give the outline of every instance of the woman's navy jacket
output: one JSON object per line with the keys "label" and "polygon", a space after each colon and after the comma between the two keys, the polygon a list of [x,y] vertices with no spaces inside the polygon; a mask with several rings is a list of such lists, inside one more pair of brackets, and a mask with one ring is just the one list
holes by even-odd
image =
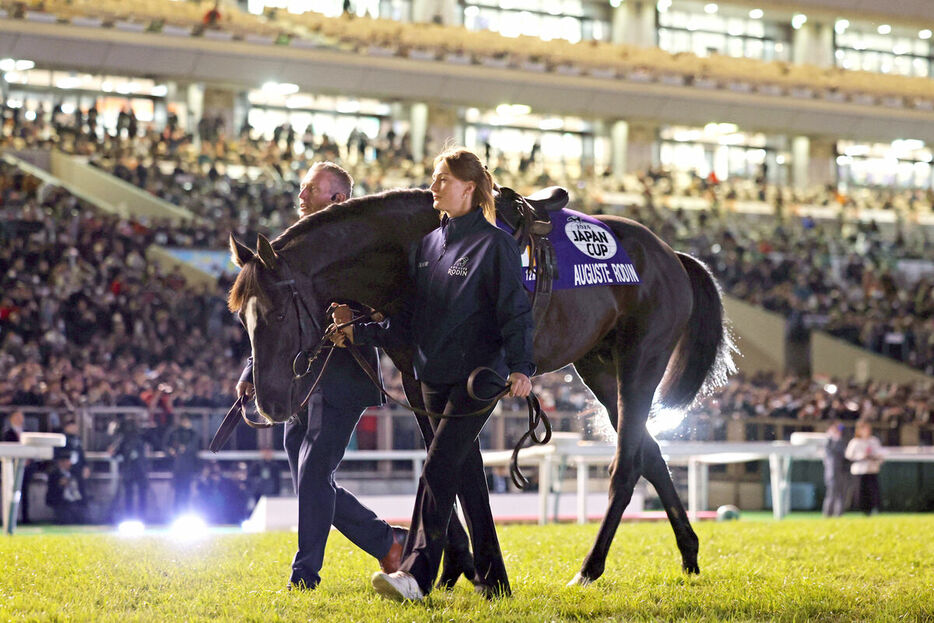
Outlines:
{"label": "woman's navy jacket", "polygon": [[465,215],[451,219],[445,217],[441,226],[424,237],[410,258],[410,269],[417,289],[414,301],[401,313],[380,323],[369,323],[355,328],[355,343],[383,346],[404,343],[414,343],[414,368],[417,379],[431,383],[453,383],[464,381],[477,366],[489,366],[504,376],[512,372],[520,372],[531,377],[535,370],[533,359],[533,312],[523,283],[520,255],[516,242],[510,235],[487,222],[481,210],[476,209]]}

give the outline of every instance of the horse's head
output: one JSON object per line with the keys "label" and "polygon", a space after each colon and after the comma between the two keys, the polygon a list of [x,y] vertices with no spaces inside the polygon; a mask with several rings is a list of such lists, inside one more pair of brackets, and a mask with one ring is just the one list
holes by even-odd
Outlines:
{"label": "horse's head", "polygon": [[296,380],[292,365],[299,353],[311,348],[322,338],[321,321],[324,312],[311,297],[299,294],[302,284],[295,281],[301,276],[293,272],[285,258],[275,251],[267,239],[260,234],[256,251],[252,251],[231,236],[230,241],[232,260],[241,270],[228,296],[228,306],[239,318],[250,337],[253,360],[253,382],[256,394],[257,410],[267,419],[276,422],[284,421],[297,411],[312,381],[308,376]]}
{"label": "horse's head", "polygon": [[398,190],[348,201],[305,217],[271,243],[259,235],[256,251],[251,250],[231,237],[230,243],[233,262],[242,269],[228,296],[228,307],[237,314],[249,334],[253,353],[253,379],[258,409],[268,420],[283,421],[297,411],[313,381],[313,374],[295,380],[292,366],[297,354],[313,349],[322,337],[325,309],[333,301],[353,301],[390,314],[411,286],[407,268],[407,256],[411,246],[437,225],[437,214],[431,207],[431,193],[423,190]]}

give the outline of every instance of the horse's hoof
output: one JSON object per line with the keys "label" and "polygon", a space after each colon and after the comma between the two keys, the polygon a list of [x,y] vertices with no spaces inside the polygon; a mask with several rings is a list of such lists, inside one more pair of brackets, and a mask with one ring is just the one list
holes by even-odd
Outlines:
{"label": "horse's hoof", "polygon": [[695,560],[692,562],[683,562],[682,568],[685,573],[692,574],[699,574],[700,572],[698,564]]}
{"label": "horse's hoof", "polygon": [[568,587],[577,586],[588,586],[594,581],[584,576],[579,572],[578,572],[574,577],[567,585]]}
{"label": "horse's hoof", "polygon": [[468,552],[457,556],[455,560],[449,564],[445,564],[442,570],[439,580],[436,585],[436,589],[443,590],[452,590],[462,574],[469,581],[473,582],[475,573],[472,557]]}

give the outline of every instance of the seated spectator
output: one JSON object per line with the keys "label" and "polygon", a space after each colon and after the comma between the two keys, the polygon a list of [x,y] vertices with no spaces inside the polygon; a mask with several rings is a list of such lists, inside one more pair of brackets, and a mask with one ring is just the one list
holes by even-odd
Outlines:
{"label": "seated spectator", "polygon": [[48,486],[46,496],[46,503],[53,511],[56,524],[82,524],[87,521],[85,501],[81,494],[78,483],[71,472],[71,452],[66,448],[58,448],[55,452],[55,458],[48,472]]}

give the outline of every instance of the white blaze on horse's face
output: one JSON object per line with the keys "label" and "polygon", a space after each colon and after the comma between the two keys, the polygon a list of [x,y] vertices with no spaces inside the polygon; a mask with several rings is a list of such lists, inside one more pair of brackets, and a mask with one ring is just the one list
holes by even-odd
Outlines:
{"label": "white blaze on horse's face", "polygon": [[256,296],[251,296],[247,301],[243,308],[243,312],[244,324],[252,343],[257,322],[257,310],[258,302]]}
{"label": "white blaze on horse's face", "polygon": [[293,405],[287,404],[290,397],[289,388],[292,376],[289,343],[279,339],[279,333],[289,328],[276,320],[275,313],[270,319],[268,310],[261,310],[257,296],[251,296],[242,307],[242,317],[244,326],[250,338],[253,358],[253,381],[256,399],[256,407],[261,414],[274,421],[284,421],[293,411]]}

